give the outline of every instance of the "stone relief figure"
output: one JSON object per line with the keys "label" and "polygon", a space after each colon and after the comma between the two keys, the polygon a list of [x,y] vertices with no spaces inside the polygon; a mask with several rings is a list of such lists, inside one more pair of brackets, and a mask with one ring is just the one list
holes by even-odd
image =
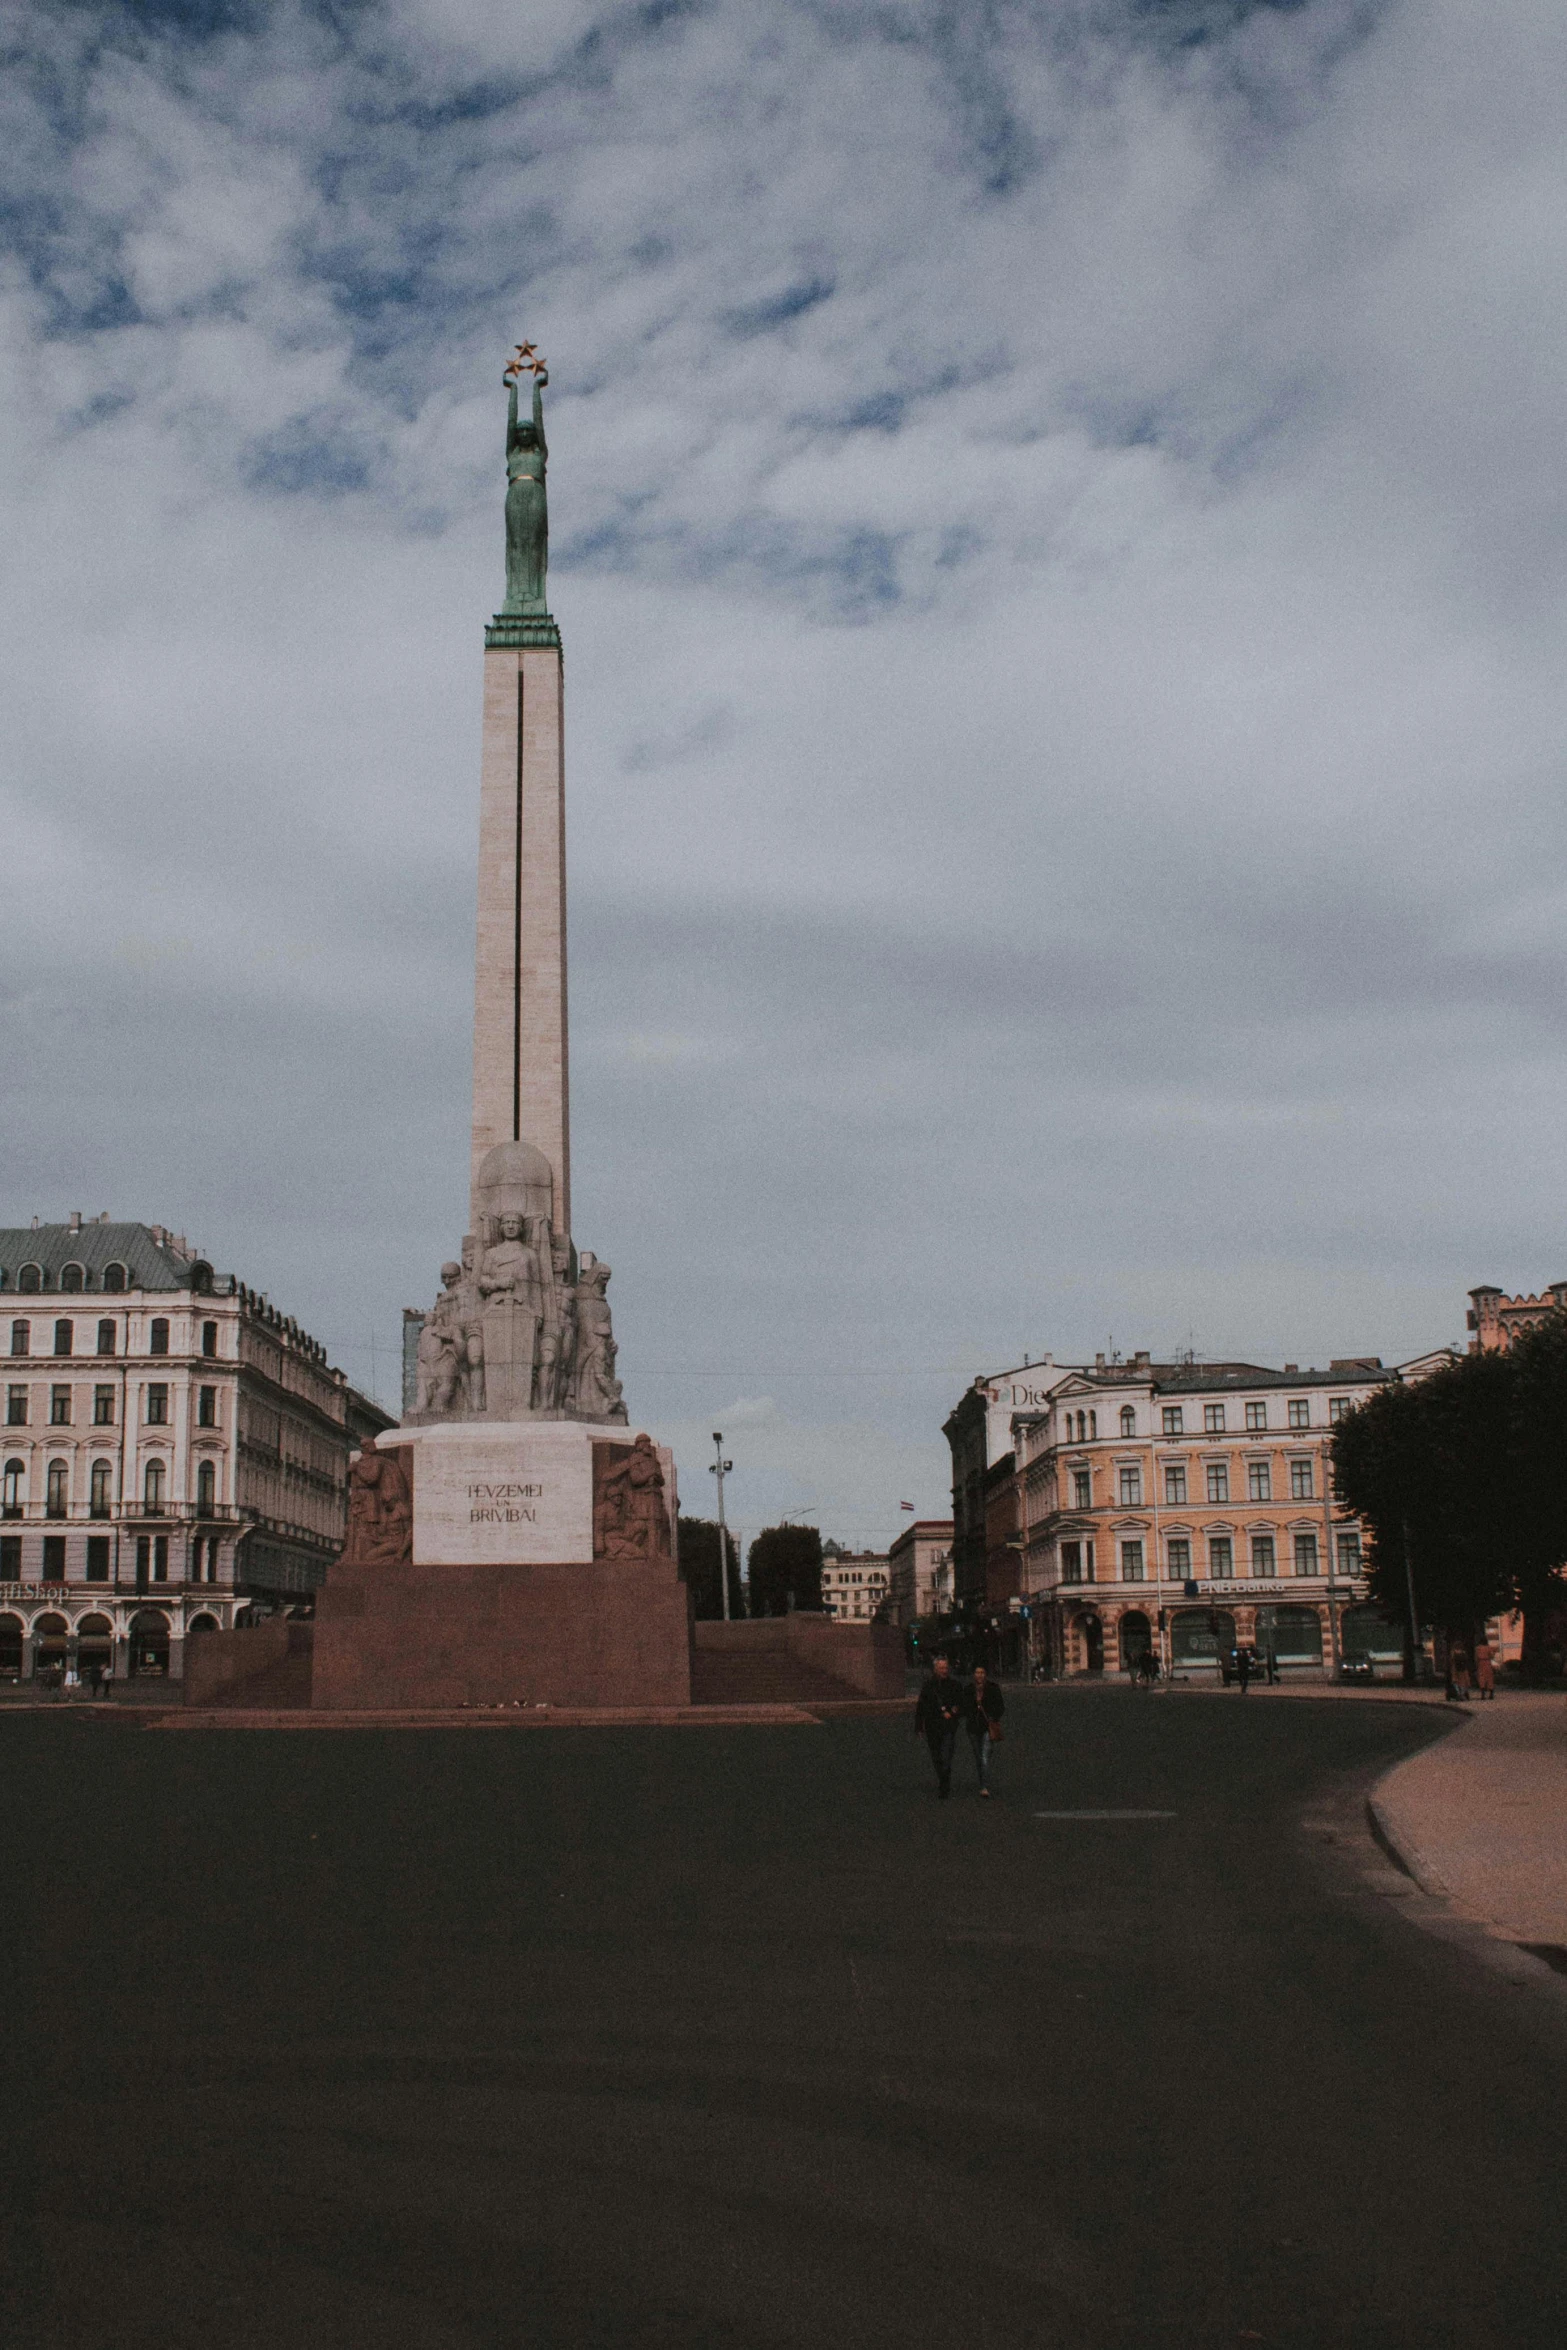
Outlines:
{"label": "stone relief figure", "polygon": [[663,1473],[655,1448],[646,1434],[639,1434],[630,1447],[595,1446],[594,1557],[649,1560],[670,1555],[669,1527]]}
{"label": "stone relief figure", "polygon": [[466,1366],[466,1337],[461,1325],[461,1309],[458,1290],[464,1268],[455,1261],[442,1266],[443,1290],[421,1331],[417,1351],[416,1410],[437,1417],[453,1410]]}
{"label": "stone relief figure", "polygon": [[534,1407],[534,1382],[546,1304],[546,1287],[540,1252],[530,1237],[529,1220],[510,1212],[500,1218],[500,1236],[479,1259],[477,1286],[483,1310],[483,1358],[487,1409],[494,1417],[531,1417]]}
{"label": "stone relief figure", "polygon": [[350,1469],[347,1537],[342,1557],[344,1565],[367,1566],[404,1564],[412,1559],[413,1518],[410,1473],[399,1447],[380,1452],[370,1435]]}
{"label": "stone relief figure", "polygon": [[[522,347],[503,377],[509,396],[506,454],[508,485],[505,510],[506,534],[506,591],[502,614],[545,614],[548,537],[546,477],[547,453],[543,419],[542,390],[548,381],[547,369],[527,345]],[[519,421],[518,390],[520,373],[532,369],[532,421]]]}
{"label": "stone relief figure", "polygon": [[584,1419],[625,1423],[627,1416],[621,1384],[614,1374],[617,1351],[606,1293],[612,1268],[589,1255],[584,1257],[575,1291],[577,1343],[576,1369],[572,1392],[573,1415]]}
{"label": "stone relief figure", "polygon": [[460,1338],[461,1384],[468,1414],[481,1417],[486,1407],[482,1312],[474,1266],[475,1245],[472,1235],[466,1235],[461,1243],[461,1259],[455,1291],[454,1321]]}
{"label": "stone relief figure", "polygon": [[565,1234],[550,1234],[550,1277],[546,1294],[546,1309],[541,1337],[536,1397],[539,1412],[558,1415],[566,1408],[575,1360],[576,1330],[576,1304],[571,1282],[571,1242]]}

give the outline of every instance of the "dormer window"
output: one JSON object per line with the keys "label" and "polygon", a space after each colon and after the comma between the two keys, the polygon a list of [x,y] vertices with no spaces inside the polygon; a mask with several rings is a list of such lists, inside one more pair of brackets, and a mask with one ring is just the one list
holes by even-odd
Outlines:
{"label": "dormer window", "polygon": [[31,1294],[39,1293],[43,1286],[42,1268],[36,1264],[27,1264],[20,1269],[17,1286],[20,1292]]}
{"label": "dormer window", "polygon": [[106,1293],[116,1294],[124,1292],[127,1286],[126,1269],[122,1263],[112,1263],[105,1268],[103,1276],[103,1288]]}
{"label": "dormer window", "polygon": [[62,1292],[70,1294],[79,1294],[85,1289],[85,1269],[78,1263],[67,1264],[62,1270],[60,1277],[60,1288]]}

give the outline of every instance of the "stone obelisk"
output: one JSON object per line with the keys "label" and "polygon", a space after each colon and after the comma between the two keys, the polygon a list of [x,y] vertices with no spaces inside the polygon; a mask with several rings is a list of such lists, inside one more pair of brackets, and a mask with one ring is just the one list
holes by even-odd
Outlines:
{"label": "stone obelisk", "polygon": [[[548,372],[525,346],[507,372],[506,598],[485,633],[474,1036],[470,1231],[480,1230],[479,1168],[496,1144],[528,1141],[548,1159],[553,1179],[553,1228],[564,1235],[571,1231],[564,804],[563,671],[560,632],[547,607],[547,455],[541,396]],[[532,374],[532,417],[519,417],[518,385],[524,371]]]}

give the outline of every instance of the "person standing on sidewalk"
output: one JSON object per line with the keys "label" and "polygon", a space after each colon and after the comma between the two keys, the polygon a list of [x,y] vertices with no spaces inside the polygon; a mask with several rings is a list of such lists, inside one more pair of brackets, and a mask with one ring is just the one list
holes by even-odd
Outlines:
{"label": "person standing on sidewalk", "polygon": [[1494,1700],[1495,1686],[1494,1659],[1488,1639],[1483,1636],[1475,1643],[1474,1660],[1475,1681],[1481,1701]]}
{"label": "person standing on sidewalk", "polygon": [[1458,1702],[1468,1703],[1471,1692],[1471,1679],[1468,1655],[1462,1645],[1453,1645],[1450,1656],[1450,1670],[1452,1683]]}
{"label": "person standing on sidewalk", "polygon": [[979,1666],[962,1694],[963,1719],[975,1760],[981,1797],[989,1797],[988,1771],[991,1746],[1001,1735],[999,1725],[1005,1709],[1003,1694],[999,1686],[991,1683],[985,1667]]}
{"label": "person standing on sidewalk", "polygon": [[1249,1647],[1242,1645],[1237,1648],[1236,1655],[1237,1674],[1242,1694],[1246,1693],[1249,1688],[1252,1666],[1252,1655]]}
{"label": "person standing on sidewalk", "polygon": [[944,1800],[949,1797],[951,1769],[963,1698],[962,1686],[952,1677],[948,1656],[939,1653],[934,1659],[932,1671],[919,1691],[914,1720],[915,1733],[925,1737],[936,1773],[938,1796]]}

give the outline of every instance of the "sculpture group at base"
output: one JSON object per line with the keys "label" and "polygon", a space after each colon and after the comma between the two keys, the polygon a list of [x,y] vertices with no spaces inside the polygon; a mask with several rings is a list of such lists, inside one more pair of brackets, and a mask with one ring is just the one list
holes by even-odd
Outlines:
{"label": "sculpture group at base", "polygon": [[477,1233],[464,1239],[461,1258],[442,1265],[442,1289],[419,1334],[413,1423],[469,1419],[512,1421],[544,1418],[625,1424],[626,1416],[607,1295],[611,1268],[586,1252],[579,1258],[569,1235],[553,1228],[550,1211],[554,1183],[547,1161],[527,1144],[512,1142],[490,1151],[479,1170]]}

